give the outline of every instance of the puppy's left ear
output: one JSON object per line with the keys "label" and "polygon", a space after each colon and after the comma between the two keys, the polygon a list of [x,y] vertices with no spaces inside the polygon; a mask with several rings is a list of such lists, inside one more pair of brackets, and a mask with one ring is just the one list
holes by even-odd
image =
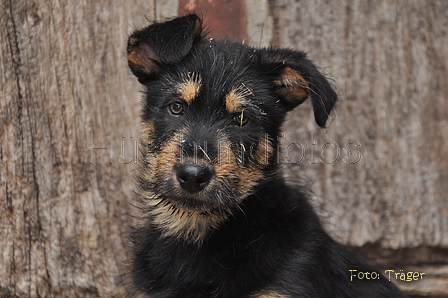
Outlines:
{"label": "puppy's left ear", "polygon": [[337,95],[326,78],[321,74],[313,63],[307,58],[305,53],[286,49],[280,50],[267,50],[264,52],[263,63],[268,67],[269,71],[274,77],[274,82],[279,100],[289,111],[304,102],[309,97],[311,97],[315,119],[316,123],[321,127],[324,128],[331,111],[337,99]]}
{"label": "puppy's left ear", "polygon": [[129,38],[127,47],[128,59],[128,63],[131,70],[142,84],[154,78],[169,65],[173,65],[179,62],[190,52],[193,47],[202,37],[202,21],[195,13],[160,23],[155,23],[141,30],[135,31]]}

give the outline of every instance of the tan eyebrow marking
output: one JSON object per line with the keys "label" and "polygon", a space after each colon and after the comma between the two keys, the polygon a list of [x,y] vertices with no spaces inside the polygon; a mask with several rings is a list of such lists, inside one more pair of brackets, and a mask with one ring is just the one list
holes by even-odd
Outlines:
{"label": "tan eyebrow marking", "polygon": [[188,74],[183,82],[181,82],[178,86],[178,91],[180,95],[180,98],[184,100],[185,102],[189,104],[197,97],[202,86],[202,80],[200,76],[194,73],[188,73]]}
{"label": "tan eyebrow marking", "polygon": [[253,93],[251,89],[247,87],[243,82],[242,84],[235,88],[232,88],[228,94],[226,95],[225,100],[226,109],[229,113],[233,113],[240,112],[244,104],[247,102],[245,98],[248,95],[253,95]]}

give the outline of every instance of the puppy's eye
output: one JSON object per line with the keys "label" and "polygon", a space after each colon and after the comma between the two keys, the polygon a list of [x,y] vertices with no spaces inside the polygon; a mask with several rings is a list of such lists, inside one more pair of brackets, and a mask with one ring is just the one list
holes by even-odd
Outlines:
{"label": "puppy's eye", "polygon": [[179,102],[174,102],[169,105],[169,111],[174,115],[180,115],[184,110],[183,105]]}
{"label": "puppy's eye", "polygon": [[238,126],[244,126],[249,120],[249,118],[244,113],[244,111],[243,111],[239,114],[234,116],[234,120]]}

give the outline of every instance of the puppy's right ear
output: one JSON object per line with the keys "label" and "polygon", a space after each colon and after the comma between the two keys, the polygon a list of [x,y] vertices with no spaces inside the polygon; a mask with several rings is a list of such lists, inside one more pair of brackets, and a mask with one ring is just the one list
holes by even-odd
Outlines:
{"label": "puppy's right ear", "polygon": [[186,16],[173,19],[166,22],[153,24],[141,30],[135,31],[129,38],[127,47],[128,63],[131,70],[141,83],[143,84],[152,78],[156,76],[165,65],[172,65],[177,63],[185,57],[190,51],[194,43],[202,37],[202,21],[196,14],[191,14]]}

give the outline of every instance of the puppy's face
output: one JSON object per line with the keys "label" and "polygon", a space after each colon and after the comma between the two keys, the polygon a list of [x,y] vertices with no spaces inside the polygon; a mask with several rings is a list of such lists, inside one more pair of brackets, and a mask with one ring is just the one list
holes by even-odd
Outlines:
{"label": "puppy's face", "polygon": [[312,93],[316,119],[322,127],[337,97],[325,79],[303,53],[285,50],[254,49],[240,44],[203,38],[201,34],[201,22],[194,14],[167,22],[153,25],[134,33],[129,40],[128,56],[131,69],[146,88],[143,104],[141,138],[144,162],[138,178],[138,196],[145,205],[154,224],[160,228],[165,236],[181,237],[194,242],[201,242],[208,232],[216,227],[232,213],[244,199],[276,176],[276,141],[279,129],[286,112],[301,103]]}

